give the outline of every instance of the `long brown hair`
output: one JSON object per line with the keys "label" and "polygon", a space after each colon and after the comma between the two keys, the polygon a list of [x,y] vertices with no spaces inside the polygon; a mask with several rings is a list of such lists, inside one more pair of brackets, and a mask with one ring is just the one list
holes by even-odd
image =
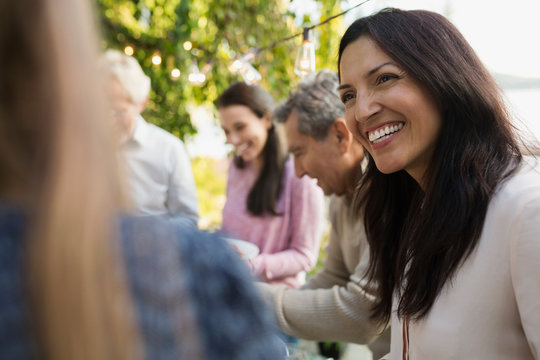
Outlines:
{"label": "long brown hair", "polygon": [[[282,136],[276,124],[272,124],[272,126],[268,131],[267,139],[263,149],[263,165],[259,174],[255,182],[248,195],[247,204],[247,208],[250,213],[257,216],[261,216],[267,213],[274,215],[278,215],[275,206],[281,192],[282,186],[282,178],[284,170],[284,164],[287,158]],[[261,119],[265,116],[270,116],[271,111],[273,110],[274,102],[270,94],[259,85],[249,85],[243,82],[237,82],[228,87],[216,100],[216,106],[219,108],[235,105],[242,105],[248,107],[257,117]],[[236,156],[233,161],[238,168],[242,168],[246,165],[241,157]]]}
{"label": "long brown hair", "polygon": [[114,158],[114,152],[104,127],[107,117],[103,110],[97,78],[97,40],[90,2],[85,0],[19,0],[0,2],[0,139],[0,193],[3,198],[20,203],[28,210],[30,230],[25,247],[28,251],[27,278],[31,298],[33,326],[40,357],[52,359],[134,359],[142,354],[134,315],[121,260],[113,240],[113,219],[121,198]]}
{"label": "long brown hair", "polygon": [[444,286],[451,280],[456,271],[476,247],[481,234],[488,205],[498,185],[516,171],[522,157],[517,135],[511,124],[497,85],[468,43],[454,26],[441,15],[426,11],[404,11],[396,9],[386,9],[371,16],[356,20],[346,31],[340,43],[338,67],[345,47],[362,36],[369,37],[433,95],[442,108],[442,126],[434,154],[425,176],[427,180],[425,191],[403,170],[387,175],[378,171],[372,157],[367,154],[369,163],[358,199],[359,208],[365,209],[364,218],[371,253],[370,276],[379,283],[379,298],[373,310],[373,316],[387,322],[392,312],[393,295],[398,295],[398,315],[418,319],[426,315]]}

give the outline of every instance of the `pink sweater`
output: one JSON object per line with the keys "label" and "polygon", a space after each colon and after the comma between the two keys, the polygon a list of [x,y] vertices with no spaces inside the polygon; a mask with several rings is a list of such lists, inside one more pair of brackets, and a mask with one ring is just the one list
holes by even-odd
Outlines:
{"label": "pink sweater", "polygon": [[254,216],[247,212],[247,199],[249,192],[257,177],[258,171],[252,164],[248,164],[244,169],[239,169],[231,161],[229,168],[226,193],[227,197],[223,212],[222,231],[232,237],[248,241],[258,246],[260,250],[260,255],[247,261],[255,276],[264,282],[284,284],[295,288],[301,286],[305,281],[305,272],[311,269],[315,264],[317,260],[324,221],[324,195],[313,179],[305,177],[300,179],[295,176],[293,160],[289,158],[285,165],[283,181],[284,185],[276,206],[277,211],[282,216]]}

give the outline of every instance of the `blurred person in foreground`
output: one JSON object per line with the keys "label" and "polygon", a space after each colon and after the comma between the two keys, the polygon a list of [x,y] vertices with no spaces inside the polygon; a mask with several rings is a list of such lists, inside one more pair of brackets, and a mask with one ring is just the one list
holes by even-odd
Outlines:
{"label": "blurred person in foreground", "polygon": [[430,11],[385,9],[353,22],[342,37],[339,50],[340,97],[345,105],[345,120],[354,137],[365,147],[368,162],[355,201],[363,215],[370,251],[369,277],[378,285],[371,317],[383,323],[391,322],[391,352],[385,359],[443,360],[458,359],[540,359],[540,162],[532,155],[538,147],[521,139],[513,125],[496,82],[457,28],[442,15]]}
{"label": "blurred person in foreground", "polygon": [[163,215],[175,219],[188,219],[196,226],[199,216],[199,210],[195,184],[190,160],[183,143],[180,139],[153,124],[146,122],[141,115],[147,103],[151,84],[150,78],[143,71],[136,59],[115,50],[108,50],[100,57],[100,67],[107,76],[107,94],[112,107],[111,115],[119,145],[119,151],[129,187],[135,212],[146,215]]}
{"label": "blurred person in foreground", "polygon": [[281,359],[276,335],[244,265],[222,239],[197,231],[192,225],[183,225],[156,217],[118,216],[122,201],[109,135],[97,66],[97,42],[90,3],[84,0],[0,1],[0,173],[0,355],[6,359],[198,359]]}
{"label": "blurred person in foreground", "polygon": [[281,328],[285,333],[304,339],[323,341],[343,341],[369,345],[376,359],[389,352],[389,330],[377,339],[384,329],[369,319],[370,310],[373,305],[375,290],[365,277],[369,260],[369,250],[361,217],[352,206],[353,193],[362,175],[362,164],[364,157],[362,145],[354,139],[347,127],[344,117],[345,108],[337,93],[338,79],[336,74],[328,70],[322,70],[303,80],[289,98],[275,109],[274,118],[279,122],[284,123],[289,153],[293,154],[296,176],[301,177],[305,175],[315,179],[326,195],[330,196],[329,215],[331,226],[323,269],[312,277],[299,289],[293,290],[282,286],[258,285],[265,299],[271,303]]}

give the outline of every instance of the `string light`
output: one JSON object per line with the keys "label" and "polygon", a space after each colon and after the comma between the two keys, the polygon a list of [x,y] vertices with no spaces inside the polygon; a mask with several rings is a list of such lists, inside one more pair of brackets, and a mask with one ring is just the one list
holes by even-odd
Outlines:
{"label": "string light", "polygon": [[309,27],[305,27],[302,32],[293,35],[277,41],[266,46],[253,49],[238,57],[231,62],[228,67],[229,71],[234,74],[240,73],[246,82],[255,80],[256,81],[261,79],[260,74],[251,64],[256,56],[264,50],[271,49],[282,43],[303,35],[303,41],[295,62],[295,73],[302,77],[311,72],[315,72],[315,57],[314,44],[312,40],[312,29],[322,25],[338,17],[342,16],[352,10],[370,1],[366,0],[340,13],[330,17],[318,24]]}
{"label": "string light", "polygon": [[159,53],[154,53],[151,59],[152,63],[157,66],[161,64],[162,60],[162,59]]}
{"label": "string light", "polygon": [[171,78],[174,80],[178,80],[179,76],[180,78],[181,72],[178,68],[174,68],[173,70],[172,68],[171,74]]}
{"label": "string light", "polygon": [[183,47],[186,51],[190,51],[192,48],[192,43],[190,41],[186,41],[183,43]]}
{"label": "string light", "polygon": [[306,76],[308,73],[315,72],[315,48],[314,43],[312,40],[312,28],[304,28],[303,33],[303,41],[301,46],[299,49],[295,64],[294,72],[298,75],[302,77]]}
{"label": "string light", "polygon": [[128,45],[124,48],[124,53],[129,56],[132,56],[134,53],[134,48],[132,46]]}
{"label": "string light", "polygon": [[245,82],[249,84],[253,84],[261,80],[262,78],[261,74],[249,63],[248,62],[244,62],[242,67],[239,72]]}
{"label": "string light", "polygon": [[235,74],[240,73],[243,68],[246,64],[250,64],[255,58],[259,50],[252,48],[248,50],[248,51],[238,58],[234,60],[229,64],[228,68],[231,73]]}
{"label": "string light", "polygon": [[205,74],[200,72],[196,62],[193,62],[191,66],[191,71],[188,77],[189,82],[193,85],[196,86],[202,86],[206,80],[206,76]]}
{"label": "string light", "polygon": [[[340,13],[330,17],[318,24],[303,28],[303,31],[282,39],[263,47],[251,48],[245,53],[234,59],[228,66],[229,71],[234,74],[240,74],[246,83],[252,84],[262,79],[261,74],[254,68],[252,64],[255,58],[264,50],[271,49],[282,43],[303,35],[302,45],[299,49],[295,64],[294,72],[298,75],[302,77],[316,70],[315,57],[315,48],[312,31],[313,29],[347,13],[352,10],[370,1],[366,0]],[[212,67],[212,62],[205,65],[200,72],[196,62],[193,62],[188,77],[189,82],[195,86],[202,86],[206,80],[206,75]],[[182,44],[185,51],[191,51],[195,57],[200,50],[194,49],[191,41],[186,41]],[[161,55],[157,52],[152,55],[151,62],[156,66],[160,65],[162,61]],[[180,68],[173,68],[170,74],[171,79],[178,80],[181,74]],[[134,48],[128,44],[124,49],[124,53],[129,56],[134,55]],[[146,19],[144,13],[142,17],[143,23]]]}

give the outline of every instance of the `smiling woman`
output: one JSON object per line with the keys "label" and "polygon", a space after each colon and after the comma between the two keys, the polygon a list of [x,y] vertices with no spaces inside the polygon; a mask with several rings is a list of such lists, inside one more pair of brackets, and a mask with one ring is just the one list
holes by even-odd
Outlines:
{"label": "smiling woman", "polygon": [[312,179],[295,177],[293,161],[287,157],[281,134],[271,118],[273,100],[263,88],[257,85],[248,85],[241,82],[233,84],[220,95],[216,103],[218,108],[220,121],[228,142],[235,147],[236,152],[229,167],[225,203],[221,230],[229,236],[250,242],[259,247],[261,253],[248,261],[254,275],[264,282],[285,284],[291,287],[298,287],[304,283],[306,273],[316,264],[323,227],[324,203],[322,192]]}
{"label": "smiling woman", "polygon": [[371,280],[379,284],[379,297],[371,315],[383,322],[392,321],[392,346],[387,359],[451,359],[455,358],[536,359],[540,351],[540,308],[537,301],[540,289],[536,274],[540,273],[540,168],[537,158],[528,157],[537,145],[525,144],[515,133],[497,85],[469,45],[453,25],[441,15],[426,11],[408,11],[386,9],[369,17],[358,19],[345,32],[339,48],[340,96],[346,107],[346,122],[368,153],[369,164],[355,202],[363,214],[371,252],[370,263]]}

